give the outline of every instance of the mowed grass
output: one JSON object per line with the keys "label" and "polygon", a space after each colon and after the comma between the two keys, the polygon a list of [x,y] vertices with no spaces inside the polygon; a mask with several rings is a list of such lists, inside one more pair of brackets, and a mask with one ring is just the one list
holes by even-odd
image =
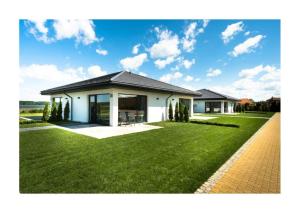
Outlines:
{"label": "mowed grass", "polygon": [[265,123],[267,119],[255,119],[222,117],[213,120],[239,124],[240,128],[223,127],[188,123],[162,122],[154,124],[165,128],[138,133],[103,139],[97,139],[73,133],[59,129],[40,130],[20,133],[20,193],[27,193],[192,193],[214,173],[241,145]]}
{"label": "mowed grass", "polygon": [[50,123],[45,122],[41,123],[31,123],[25,124],[27,123],[21,124],[19,124],[19,128],[29,128],[38,127],[49,126],[53,125]]}

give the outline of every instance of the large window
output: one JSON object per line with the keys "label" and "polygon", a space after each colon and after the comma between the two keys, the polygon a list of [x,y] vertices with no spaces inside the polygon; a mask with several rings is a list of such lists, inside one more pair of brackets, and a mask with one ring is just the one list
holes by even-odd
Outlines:
{"label": "large window", "polygon": [[208,113],[221,113],[221,102],[205,102],[205,112]]}
{"label": "large window", "polygon": [[139,95],[123,94],[119,94],[118,100],[119,116],[119,121],[120,123],[125,122],[146,122],[147,120],[147,97],[145,96]]}
{"label": "large window", "polygon": [[90,95],[89,98],[89,119],[90,123],[98,123],[104,125],[109,125],[110,119],[109,121],[110,107],[110,94],[101,94],[97,95]]}

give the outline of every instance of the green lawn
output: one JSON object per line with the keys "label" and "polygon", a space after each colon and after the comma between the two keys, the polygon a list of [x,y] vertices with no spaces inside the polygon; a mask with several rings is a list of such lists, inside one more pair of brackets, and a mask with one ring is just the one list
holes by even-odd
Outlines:
{"label": "green lawn", "polygon": [[220,122],[240,124],[240,128],[224,127],[188,123],[162,122],[154,124],[165,127],[164,128],[138,133],[103,139],[97,139],[73,133],[59,129],[53,129],[25,132],[20,132],[20,193],[49,193],[53,192],[68,193],[192,193],[204,182],[262,125],[268,120],[264,119],[255,119],[222,117],[212,120]]}
{"label": "green lawn", "polygon": [[22,128],[29,128],[36,127],[49,126],[53,124],[50,123],[44,122],[42,123],[32,123],[26,124],[27,123],[22,124],[19,124],[19,127]]}

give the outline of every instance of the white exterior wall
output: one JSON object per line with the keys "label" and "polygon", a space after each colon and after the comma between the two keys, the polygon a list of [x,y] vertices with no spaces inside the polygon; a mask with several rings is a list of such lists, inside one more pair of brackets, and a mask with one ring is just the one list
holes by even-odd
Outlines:
{"label": "white exterior wall", "polygon": [[205,113],[205,102],[221,102],[221,113],[224,113],[224,102],[228,102],[228,113],[234,113],[234,101],[222,100],[194,100],[194,107],[193,107],[195,112],[198,113]]}
{"label": "white exterior wall", "polygon": [[234,113],[234,102],[232,101],[228,101],[228,113]]}
{"label": "white exterior wall", "polygon": [[[193,110],[192,108],[193,100],[192,96],[177,95],[173,95],[168,99],[167,108],[166,105],[166,101],[170,94],[155,92],[137,90],[131,89],[126,89],[113,88],[109,89],[103,89],[87,91],[77,92],[68,92],[67,94],[73,98],[73,109],[71,106],[71,101],[69,97],[64,94],[60,94],[52,95],[51,98],[56,97],[62,97],[62,100],[66,102],[68,97],[70,105],[70,111],[73,110],[72,114],[73,116],[72,120],[80,122],[89,122],[89,95],[102,94],[111,94],[110,103],[110,126],[118,126],[118,93],[124,94],[143,95],[147,96],[147,122],[154,122],[163,121],[168,119],[168,110],[169,102],[172,101],[173,111],[175,111],[175,106],[176,102],[179,102],[179,98],[191,99],[191,117],[193,114]],[[63,110],[66,103],[63,102]]]}

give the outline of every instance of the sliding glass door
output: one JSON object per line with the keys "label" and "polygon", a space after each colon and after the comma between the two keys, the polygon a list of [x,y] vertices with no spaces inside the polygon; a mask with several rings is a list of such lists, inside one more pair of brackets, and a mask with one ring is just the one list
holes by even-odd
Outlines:
{"label": "sliding glass door", "polygon": [[110,113],[110,94],[101,94],[97,95],[90,95],[89,98],[89,118],[90,123],[98,123],[104,125],[109,125],[110,121],[109,117]]}

